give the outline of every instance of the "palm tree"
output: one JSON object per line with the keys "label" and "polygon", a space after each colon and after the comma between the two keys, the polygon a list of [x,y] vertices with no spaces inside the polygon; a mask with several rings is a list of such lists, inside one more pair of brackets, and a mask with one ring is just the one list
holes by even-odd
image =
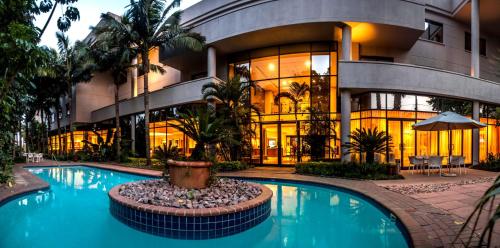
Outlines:
{"label": "palm tree", "polygon": [[67,86],[67,90],[69,114],[68,117],[71,142],[71,152],[74,156],[74,147],[73,124],[72,115],[73,117],[72,108],[72,100],[73,96],[72,89],[77,83],[90,81],[92,77],[92,73],[95,68],[95,65],[90,55],[89,48],[84,42],[78,41],[71,47],[69,39],[64,33],[58,32],[56,34],[59,53],[61,60],[62,68],[62,75],[60,75],[64,80]]}
{"label": "palm tree", "polygon": [[[253,82],[242,81],[240,77],[237,76],[226,81],[215,83],[210,83],[203,85],[202,90],[204,100],[215,100],[219,101],[221,106],[217,108],[219,114],[226,122],[227,127],[232,130],[232,141],[227,144],[223,144],[222,150],[227,146],[229,150],[229,155],[227,156],[223,153],[226,159],[234,161],[238,159],[244,151],[247,139],[251,139],[251,133],[248,133],[249,128],[251,111],[254,111],[259,114],[258,108],[250,103],[249,98],[251,88],[255,86]],[[232,142],[235,140],[239,142]]]}
{"label": "palm tree", "polygon": [[[298,121],[299,102],[300,103],[301,103],[308,92],[310,92],[310,88],[308,84],[305,82],[301,83],[295,82],[290,83],[290,88],[288,92],[281,92],[275,97],[274,101],[278,104],[280,99],[283,98],[289,99],[293,104],[294,108],[294,114],[296,125],[296,127],[297,143],[300,144],[300,134],[299,136],[300,131]],[[299,144],[297,151],[297,158],[300,158],[300,146]]]}
{"label": "palm tree", "polygon": [[[210,159],[206,150],[208,148],[212,148],[217,144],[223,141],[226,141],[232,137],[231,130],[226,129],[224,125],[224,119],[216,117],[214,113],[206,108],[200,108],[195,112],[188,110],[184,113],[179,113],[178,117],[174,119],[179,123],[170,123],[170,125],[177,129],[196,142],[196,144],[190,158],[194,160],[206,160]],[[209,152],[213,155],[213,150]]]}
{"label": "palm tree", "polygon": [[168,49],[174,49],[185,48],[196,51],[201,51],[204,45],[204,38],[197,33],[190,32],[190,29],[180,26],[180,20],[181,12],[177,11],[169,16],[167,15],[180,5],[180,0],[174,0],[169,4],[165,4],[164,0],[131,0],[128,9],[122,18],[118,20],[109,14],[103,16],[109,20],[109,31],[115,33],[113,36],[118,37],[122,37],[130,42],[138,51],[144,74],[144,92],[143,96],[144,100],[145,122],[145,138],[147,165],[151,165],[151,160],[149,134],[149,91],[148,87],[150,66],[149,52],[153,49],[160,47]]}
{"label": "palm tree", "polygon": [[385,131],[379,131],[376,126],[374,129],[357,129],[350,134],[349,137],[352,141],[344,144],[347,148],[349,153],[366,153],[366,163],[370,164],[374,162],[375,158],[375,153],[383,154],[386,150],[386,148],[391,146],[392,137],[388,135]]}
{"label": "palm tree", "polygon": [[111,73],[115,87],[115,92],[114,96],[115,102],[115,140],[114,144],[116,149],[116,160],[119,161],[121,157],[121,133],[120,122],[119,99],[119,90],[120,86],[126,83],[129,69],[133,66],[132,63],[133,59],[137,56],[137,50],[133,48],[133,47],[129,40],[122,36],[115,36],[117,33],[108,32],[106,21],[109,20],[103,15],[104,24],[93,29],[96,35],[95,41],[92,45],[92,55],[97,63],[100,71],[105,72],[107,71]]}

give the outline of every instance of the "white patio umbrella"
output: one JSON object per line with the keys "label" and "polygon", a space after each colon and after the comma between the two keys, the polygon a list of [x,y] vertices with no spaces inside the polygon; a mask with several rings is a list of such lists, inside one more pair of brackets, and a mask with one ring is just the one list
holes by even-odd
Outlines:
{"label": "white patio umbrella", "polygon": [[447,111],[426,120],[417,123],[413,125],[413,129],[419,131],[437,131],[448,130],[449,134],[448,136],[449,140],[449,159],[451,159],[452,149],[451,130],[457,130],[472,129],[486,127],[486,125],[482,123],[450,111]]}

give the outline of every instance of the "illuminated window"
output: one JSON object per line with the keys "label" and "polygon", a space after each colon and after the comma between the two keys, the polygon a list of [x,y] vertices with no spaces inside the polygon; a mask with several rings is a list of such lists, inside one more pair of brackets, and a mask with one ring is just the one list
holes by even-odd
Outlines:
{"label": "illuminated window", "polygon": [[278,56],[270,56],[272,57],[268,57],[253,59],[251,61],[251,67],[250,69],[251,79],[255,81],[258,80],[278,78]]}
{"label": "illuminated window", "polygon": [[430,20],[425,20],[425,30],[423,34],[422,33],[421,38],[442,43],[443,41],[443,24]]}

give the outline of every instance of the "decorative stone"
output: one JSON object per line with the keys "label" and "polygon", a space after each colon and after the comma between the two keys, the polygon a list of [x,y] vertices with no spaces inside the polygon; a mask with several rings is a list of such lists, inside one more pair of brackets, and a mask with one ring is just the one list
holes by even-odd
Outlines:
{"label": "decorative stone", "polygon": [[114,187],[109,191],[110,203],[110,211],[113,216],[123,223],[135,229],[155,235],[179,239],[206,239],[222,237],[242,232],[255,226],[267,219],[271,212],[271,206],[272,190],[262,185],[231,179],[220,179],[213,187],[197,190],[181,188],[162,180],[149,180],[126,184]]}

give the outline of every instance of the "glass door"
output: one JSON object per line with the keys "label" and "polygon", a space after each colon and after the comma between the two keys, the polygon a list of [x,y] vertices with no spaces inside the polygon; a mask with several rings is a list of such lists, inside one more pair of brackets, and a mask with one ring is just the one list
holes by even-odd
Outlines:
{"label": "glass door", "polygon": [[402,152],[401,133],[401,121],[397,120],[397,121],[390,120],[389,119],[387,128],[388,127],[387,131],[388,133],[392,138],[392,147],[389,148],[388,161],[390,163],[400,163],[401,161]]}
{"label": "glass door", "polygon": [[402,166],[408,166],[409,164],[409,156],[414,156],[415,154],[415,130],[413,130],[412,125],[416,122],[412,121],[402,121],[402,156],[401,161],[403,161]]}
{"label": "glass door", "polygon": [[388,133],[392,138],[392,146],[389,150],[389,163],[400,163],[402,167],[409,165],[409,156],[415,156],[415,130],[413,130],[412,125],[416,122],[412,121],[390,120],[388,122]]}
{"label": "glass door", "polygon": [[281,163],[284,165],[293,165],[297,162],[299,145],[298,147],[298,140],[296,124],[294,123],[281,123]]}
{"label": "glass door", "polygon": [[279,150],[279,139],[278,124],[262,124],[262,138],[261,136],[263,142],[262,147],[262,164],[267,165],[275,165],[279,164],[278,158],[280,153]]}

